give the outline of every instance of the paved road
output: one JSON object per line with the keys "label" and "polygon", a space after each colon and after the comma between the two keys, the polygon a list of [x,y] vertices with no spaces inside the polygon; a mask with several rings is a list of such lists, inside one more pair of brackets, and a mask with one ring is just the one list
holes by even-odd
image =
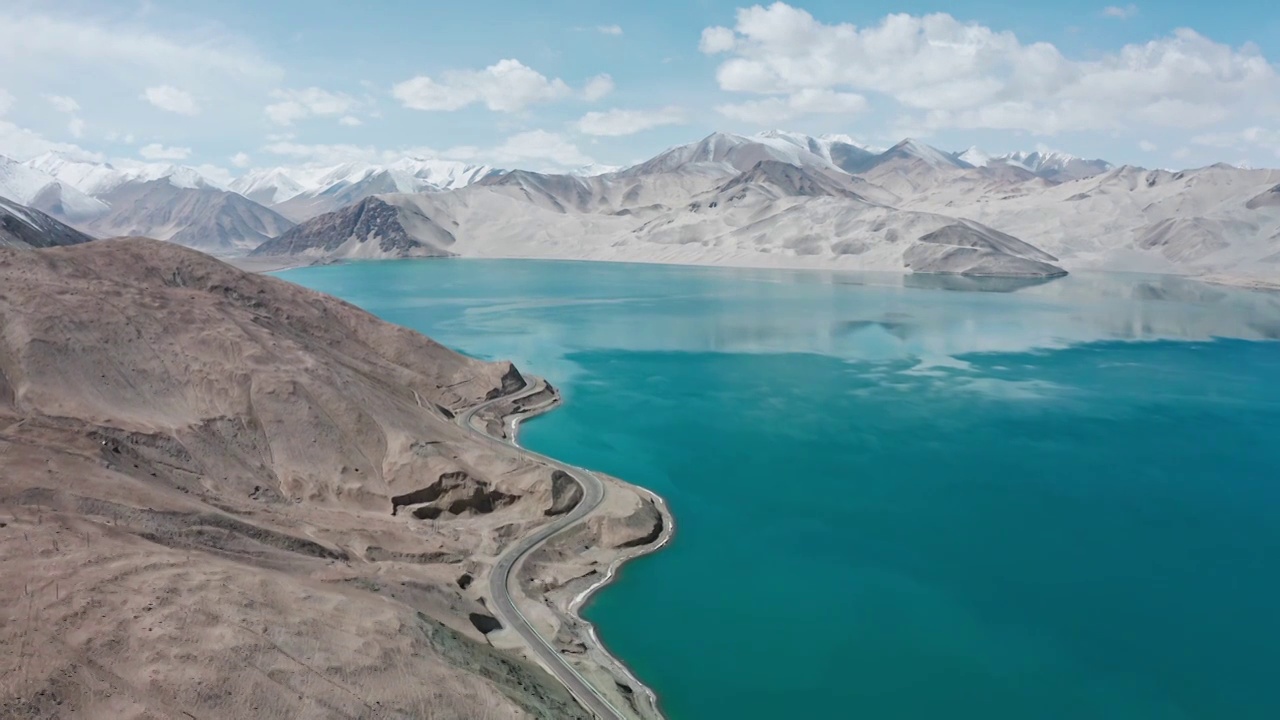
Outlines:
{"label": "paved road", "polygon": [[583,487],[583,498],[571,512],[514,545],[497,560],[490,578],[491,608],[506,627],[516,630],[546,669],[558,678],[582,705],[601,720],[626,720],[627,716],[620,712],[553,647],[540,635],[514,604],[511,595],[515,566],[554,535],[581,521],[598,507],[604,496],[603,482],[592,473],[529,451],[491,436],[472,425],[472,418],[479,412],[501,402],[517,400],[537,393],[545,386],[540,380],[532,386],[516,393],[491,400],[473,407],[458,416],[457,422],[479,439],[505,452],[527,457],[568,473]]}

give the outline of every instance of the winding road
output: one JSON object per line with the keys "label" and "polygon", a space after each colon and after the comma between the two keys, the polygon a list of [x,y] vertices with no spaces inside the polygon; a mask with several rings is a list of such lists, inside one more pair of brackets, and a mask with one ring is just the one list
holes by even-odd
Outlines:
{"label": "winding road", "polygon": [[541,636],[519,610],[512,599],[511,588],[516,579],[514,570],[520,562],[553,536],[581,521],[598,507],[604,498],[604,483],[592,473],[521,448],[512,441],[506,442],[474,427],[472,420],[477,413],[499,403],[516,401],[541,392],[545,387],[544,381],[538,381],[520,391],[484,402],[461,413],[456,419],[461,426],[482,441],[504,452],[531,459],[568,473],[583,489],[583,498],[572,511],[515,544],[497,559],[490,578],[491,609],[507,627],[516,631],[545,668],[560,680],[584,708],[602,720],[626,720],[628,716],[621,712],[565,659],[548,641]]}

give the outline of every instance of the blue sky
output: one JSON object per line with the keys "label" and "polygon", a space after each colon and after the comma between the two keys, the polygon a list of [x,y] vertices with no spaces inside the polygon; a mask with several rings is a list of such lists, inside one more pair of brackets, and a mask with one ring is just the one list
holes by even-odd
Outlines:
{"label": "blue sky", "polygon": [[0,153],[20,158],[54,147],[112,160],[174,160],[230,175],[252,167],[386,160],[408,152],[544,170],[593,163],[623,165],[719,129],[747,133],[774,127],[814,134],[841,133],[884,147],[909,134],[948,150],[976,145],[992,153],[1041,147],[1147,166],[1192,166],[1221,161],[1280,166],[1280,10],[1271,2],[1016,3],[981,0],[948,3],[809,0],[759,5],[746,2],[387,2],[375,3],[221,0],[217,3],[0,0]]}

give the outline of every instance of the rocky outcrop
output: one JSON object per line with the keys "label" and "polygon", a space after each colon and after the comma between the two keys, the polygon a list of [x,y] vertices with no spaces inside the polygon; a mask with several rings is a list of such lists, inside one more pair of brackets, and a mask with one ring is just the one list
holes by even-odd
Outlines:
{"label": "rocky outcrop", "polygon": [[454,236],[424,214],[400,208],[379,197],[369,197],[351,206],[313,218],[258,246],[251,254],[255,256],[288,256],[301,255],[338,258],[446,257],[451,255],[447,248],[455,242]]}
{"label": "rocky outcrop", "polygon": [[0,247],[23,248],[45,248],[72,245],[88,242],[94,238],[67,225],[42,212],[5,199],[0,196]]}
{"label": "rocky outcrop", "polygon": [[393,514],[398,514],[400,508],[411,508],[414,518],[435,520],[447,514],[454,517],[470,514],[489,514],[518,500],[519,496],[502,492],[492,488],[488,482],[474,478],[466,472],[456,471],[442,474],[436,482],[424,488],[392,498]]}
{"label": "rocky outcrop", "polygon": [[552,472],[552,506],[544,512],[545,516],[557,516],[570,512],[581,500],[583,496],[583,488],[573,477],[563,471],[557,469]]}
{"label": "rocky outcrop", "polygon": [[1268,190],[1249,200],[1246,204],[1247,208],[1253,210],[1272,207],[1280,207],[1280,184]]}
{"label": "rocky outcrop", "polygon": [[922,236],[904,252],[904,265],[914,272],[982,276],[1006,276],[1053,277],[1067,275],[1066,271],[1053,264],[1056,258],[1010,235],[967,221],[963,221],[946,226]]}

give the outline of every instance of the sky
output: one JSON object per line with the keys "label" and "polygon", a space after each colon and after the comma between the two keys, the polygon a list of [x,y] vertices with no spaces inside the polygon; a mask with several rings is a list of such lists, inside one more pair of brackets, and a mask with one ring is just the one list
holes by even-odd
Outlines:
{"label": "sky", "polygon": [[409,155],[542,170],[628,165],[718,130],[747,134],[775,128],[811,134],[840,133],[882,148],[910,136],[949,151],[976,146],[990,153],[1045,149],[1151,167],[1196,167],[1217,162],[1280,167],[1280,7],[1272,0],[1158,0],[1123,5],[1083,2],[804,0],[756,5],[738,0],[650,0],[644,3],[579,0],[355,3],[320,0],[221,0],[217,2],[81,0],[0,0],[0,154],[22,160],[52,149],[119,164],[142,161],[185,163],[223,180],[255,168],[389,161]]}

